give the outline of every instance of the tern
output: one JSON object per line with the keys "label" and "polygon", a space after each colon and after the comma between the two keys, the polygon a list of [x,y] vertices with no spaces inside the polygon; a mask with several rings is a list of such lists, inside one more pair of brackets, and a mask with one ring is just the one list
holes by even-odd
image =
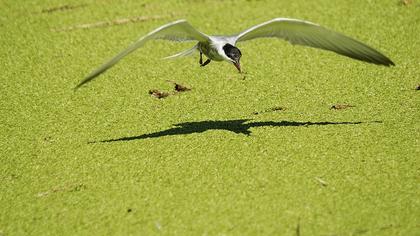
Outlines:
{"label": "tern", "polygon": [[[199,64],[204,67],[212,61],[226,61],[233,64],[240,73],[241,71],[240,59],[242,55],[241,51],[236,47],[236,43],[259,38],[277,38],[286,40],[293,44],[302,45],[331,51],[358,60],[379,65],[390,66],[395,64],[387,57],[380,52],[369,46],[359,41],[311,22],[302,20],[286,18],[276,18],[266,22],[256,25],[237,34],[232,36],[210,36],[198,31],[185,20],[178,20],[164,25],[152,31],[146,35],[140,38],[124,50],[92,72],[81,81],[75,88],[76,89],[89,82],[110,68],[126,56],[135,50],[144,45],[147,41],[159,39],[182,42],[189,41],[197,41],[194,47],[165,58],[176,58],[190,55],[197,51],[200,53]],[[203,53],[208,58],[203,63]]]}

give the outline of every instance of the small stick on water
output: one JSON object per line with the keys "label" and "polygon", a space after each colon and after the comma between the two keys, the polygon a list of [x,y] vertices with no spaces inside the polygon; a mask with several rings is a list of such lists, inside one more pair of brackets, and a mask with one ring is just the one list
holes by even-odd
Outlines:
{"label": "small stick on water", "polygon": [[355,107],[354,105],[346,104],[335,104],[331,106],[330,109],[339,110],[350,108]]}

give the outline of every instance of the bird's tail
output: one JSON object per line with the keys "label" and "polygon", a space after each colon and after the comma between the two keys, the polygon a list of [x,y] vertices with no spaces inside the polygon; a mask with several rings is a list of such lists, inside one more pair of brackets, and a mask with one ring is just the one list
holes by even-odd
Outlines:
{"label": "bird's tail", "polygon": [[187,50],[181,52],[174,55],[169,56],[162,59],[172,59],[180,57],[188,56],[194,53],[197,49],[197,45],[195,45],[195,46]]}

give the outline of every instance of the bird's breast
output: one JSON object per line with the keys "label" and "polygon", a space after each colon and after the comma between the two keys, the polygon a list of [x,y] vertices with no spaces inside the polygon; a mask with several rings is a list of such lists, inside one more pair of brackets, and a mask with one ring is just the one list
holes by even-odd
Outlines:
{"label": "bird's breast", "polygon": [[200,42],[198,44],[198,49],[210,59],[216,61],[221,61],[225,59],[219,54],[219,53],[216,46],[210,43],[206,43]]}

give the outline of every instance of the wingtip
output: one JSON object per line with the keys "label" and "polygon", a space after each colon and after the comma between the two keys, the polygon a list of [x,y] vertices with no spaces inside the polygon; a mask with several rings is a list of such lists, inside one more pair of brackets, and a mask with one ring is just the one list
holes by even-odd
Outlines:
{"label": "wingtip", "polygon": [[388,66],[396,66],[396,64],[392,61],[390,59],[390,62]]}
{"label": "wingtip", "polygon": [[80,83],[73,88],[73,92],[77,92],[84,83]]}
{"label": "wingtip", "polygon": [[385,61],[380,63],[380,64],[385,66],[388,67],[395,66],[396,65],[393,61],[388,58],[385,60]]}
{"label": "wingtip", "polygon": [[82,86],[93,79],[92,76],[89,76],[85,78],[80,82],[79,83],[78,85],[74,87],[73,91],[76,91]]}
{"label": "wingtip", "polygon": [[172,23],[188,22],[187,21],[186,19],[185,19],[178,19],[180,20],[176,20]]}
{"label": "wingtip", "polygon": [[276,17],[278,18],[274,18],[268,21],[268,22],[279,21],[287,21],[298,22],[303,23],[301,22],[317,26],[321,26],[320,25],[306,20],[296,19],[296,18],[280,17]]}

